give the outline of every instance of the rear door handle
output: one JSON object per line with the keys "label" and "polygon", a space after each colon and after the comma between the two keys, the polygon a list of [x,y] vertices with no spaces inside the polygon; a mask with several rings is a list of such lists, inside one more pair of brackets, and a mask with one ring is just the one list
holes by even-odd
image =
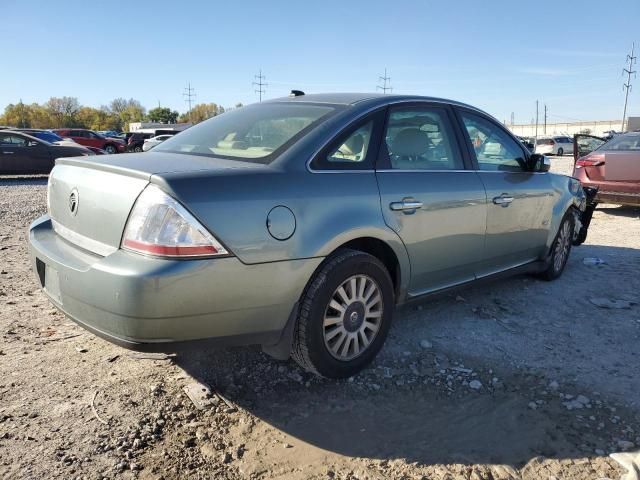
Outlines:
{"label": "rear door handle", "polygon": [[397,202],[390,202],[390,209],[394,211],[414,211],[422,207],[423,203],[419,201],[412,199],[407,199]]}
{"label": "rear door handle", "polygon": [[16,152],[8,151],[2,151],[3,154],[10,155],[14,154]]}
{"label": "rear door handle", "polygon": [[494,204],[504,206],[502,207],[507,207],[512,203],[514,199],[513,197],[503,193],[502,195],[493,198],[493,202]]}

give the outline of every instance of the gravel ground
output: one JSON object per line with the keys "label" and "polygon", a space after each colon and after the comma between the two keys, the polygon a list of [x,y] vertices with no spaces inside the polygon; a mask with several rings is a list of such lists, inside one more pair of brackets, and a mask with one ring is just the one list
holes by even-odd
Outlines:
{"label": "gravel ground", "polygon": [[[597,210],[586,245],[574,249],[564,275],[552,284],[524,276],[499,281],[402,308],[398,312],[387,344],[370,369],[347,381],[322,381],[298,369],[293,362],[276,362],[253,347],[178,353],[172,356],[147,357],[120,349],[83,331],[50,306],[29,268],[26,244],[28,222],[45,211],[46,179],[0,179],[0,478],[101,478],[338,479],[619,479],[626,469],[608,455],[616,451],[636,452],[640,444],[640,382],[638,378],[640,327],[640,210],[604,205]],[[183,388],[200,395],[204,384],[212,389],[197,408]],[[569,159],[553,159],[555,171],[567,171]],[[586,265],[583,260],[594,256],[606,262],[601,265]],[[601,308],[616,299],[615,308]]]}

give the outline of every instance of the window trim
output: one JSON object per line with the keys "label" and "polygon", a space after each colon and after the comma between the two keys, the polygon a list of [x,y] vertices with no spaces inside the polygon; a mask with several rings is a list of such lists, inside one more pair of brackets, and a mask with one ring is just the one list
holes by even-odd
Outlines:
{"label": "window trim", "polygon": [[[457,122],[452,112],[451,105],[447,103],[414,101],[410,102],[397,103],[388,105],[387,111],[385,116],[384,127],[381,133],[380,144],[376,164],[376,171],[381,172],[461,172],[472,171],[473,169],[465,150],[461,145],[460,133],[458,130]],[[412,110],[429,109],[444,112],[444,119],[449,125],[452,134],[451,145],[454,154],[458,154],[462,162],[462,168],[452,169],[394,169],[391,163],[386,142],[385,136],[392,111],[397,109],[404,110]]]}
{"label": "window trim", "polygon": [[[462,133],[464,140],[464,148],[468,153],[475,171],[486,173],[504,173],[517,174],[524,173],[528,174],[537,173],[548,173],[546,172],[533,172],[526,168],[529,162],[530,152],[526,151],[522,143],[515,137],[516,136],[500,123],[488,115],[476,110],[469,109],[459,106],[454,106],[453,108],[457,123]],[[525,168],[520,171],[500,170],[494,171],[481,169],[474,149],[472,147],[472,142],[463,120],[462,115],[463,112],[479,117],[497,127],[513,140],[522,153],[525,161]]]}
{"label": "window trim", "polygon": [[[370,172],[374,171],[376,161],[382,138],[383,125],[384,121],[383,115],[386,115],[386,105],[372,111],[368,112],[356,118],[343,128],[327,142],[323,146],[311,159],[307,165],[309,171],[313,173],[347,173]],[[372,131],[370,142],[365,160],[361,162],[340,162],[332,163],[327,160],[328,155],[334,151],[336,147],[341,145],[345,141],[356,131],[369,122],[373,122]]]}

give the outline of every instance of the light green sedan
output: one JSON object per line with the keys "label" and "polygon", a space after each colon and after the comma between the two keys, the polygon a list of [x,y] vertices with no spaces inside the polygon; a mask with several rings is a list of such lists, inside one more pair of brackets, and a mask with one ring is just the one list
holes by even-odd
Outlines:
{"label": "light green sedan", "polygon": [[495,119],[471,106],[435,98],[396,95],[344,94],[305,95],[295,90],[290,97],[243,107],[213,118],[168,139],[149,152],[88,159],[60,158],[48,179],[48,214],[34,221],[30,228],[31,258],[40,283],[50,300],[74,321],[106,339],[134,349],[174,350],[181,344],[258,344],[277,359],[292,357],[303,367],[324,377],[349,377],[365,367],[381,349],[390,327],[395,306],[409,300],[507,272],[534,272],[549,280],[561,275],[573,244],[583,242],[589,221],[586,196],[578,180],[549,173],[546,158],[531,153]]}

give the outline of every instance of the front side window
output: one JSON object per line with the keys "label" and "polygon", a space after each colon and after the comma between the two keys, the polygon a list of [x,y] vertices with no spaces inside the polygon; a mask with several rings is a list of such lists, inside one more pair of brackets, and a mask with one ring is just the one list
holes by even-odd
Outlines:
{"label": "front side window", "polygon": [[437,107],[400,107],[391,109],[388,120],[385,138],[391,169],[408,170],[453,170],[464,169],[463,161],[457,147],[454,135],[445,110]]}
{"label": "front side window", "polygon": [[24,138],[16,135],[7,134],[3,135],[0,135],[0,144],[7,145],[15,147],[22,147],[27,145],[27,140]]}
{"label": "front side window", "polygon": [[506,171],[521,172],[526,170],[526,162],[523,150],[518,143],[512,138],[499,126],[485,118],[469,112],[463,111],[461,115],[478,163],[478,169],[486,171]]}
{"label": "front side window", "polygon": [[162,142],[155,150],[160,151],[219,157],[268,164],[282,151],[335,111],[336,107],[329,105],[322,105],[299,103],[263,103],[243,107],[214,117]]}

